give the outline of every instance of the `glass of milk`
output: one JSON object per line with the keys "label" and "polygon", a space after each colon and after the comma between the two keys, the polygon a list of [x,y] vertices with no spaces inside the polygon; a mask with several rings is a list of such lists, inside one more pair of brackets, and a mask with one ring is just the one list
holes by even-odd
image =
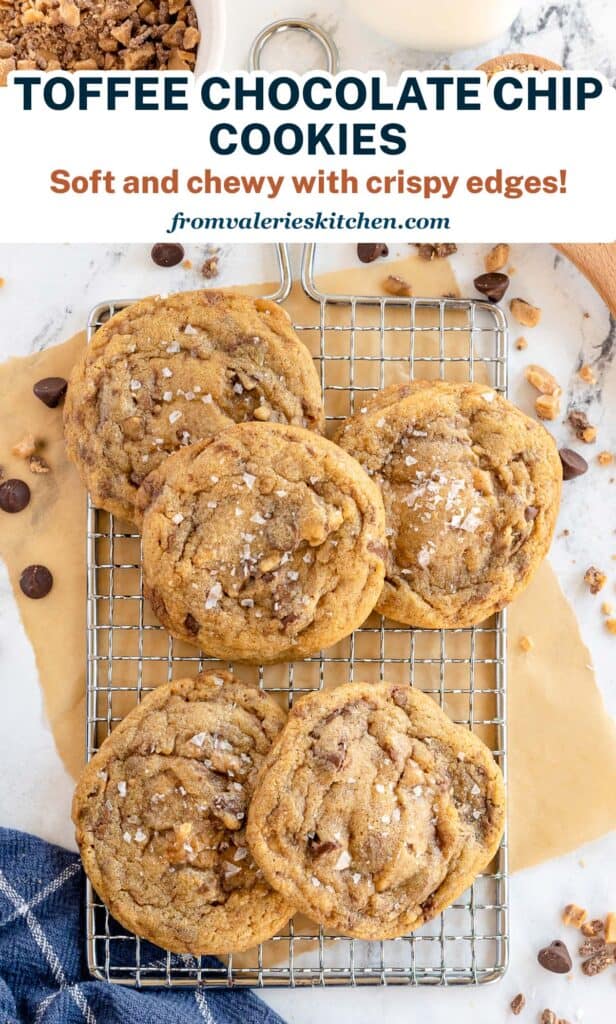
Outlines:
{"label": "glass of milk", "polygon": [[371,28],[401,43],[418,50],[447,53],[463,49],[474,48],[500,35],[508,29],[521,9],[521,0],[347,0],[349,8]]}

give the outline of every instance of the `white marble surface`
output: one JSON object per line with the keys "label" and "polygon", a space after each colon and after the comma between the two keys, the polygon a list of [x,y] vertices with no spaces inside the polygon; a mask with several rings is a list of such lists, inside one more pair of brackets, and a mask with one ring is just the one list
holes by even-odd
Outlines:
{"label": "white marble surface", "polygon": [[[367,1024],[378,1017],[388,1024],[425,1020],[434,1024],[506,1021],[510,998],[524,990],[529,1003],[521,1020],[537,1020],[540,1009],[551,1007],[566,1020],[597,1023],[612,1019],[616,999],[614,970],[597,979],[585,979],[578,970],[573,981],[545,973],[534,961],[538,947],[564,933],[558,922],[559,907],[573,899],[597,913],[616,908],[616,835],[512,879],[512,962],[505,981],[485,989],[449,990],[278,991],[266,997],[286,1020],[306,1024],[317,1017],[345,1024]],[[348,12],[345,0],[265,0],[247,5],[246,0],[227,0],[229,27],[225,66],[243,67],[252,37],[268,21],[287,15],[315,18],[336,36],[343,67],[384,68],[392,78],[408,67],[470,67],[497,53],[519,49],[539,53],[575,68],[595,68],[616,79],[616,10],[613,0],[570,0],[564,3],[528,0],[509,34],[479,50],[450,55],[423,55],[401,48],[363,28]],[[88,309],[98,300],[196,286],[199,278],[192,272],[156,270],[142,247],[0,247],[0,276],[7,281],[0,293],[0,359],[54,344],[82,326]],[[515,291],[544,308],[543,325],[530,333],[527,353],[512,352],[512,398],[530,412],[533,397],[521,374],[531,359],[551,369],[565,388],[567,403],[583,404],[600,430],[600,448],[616,451],[616,370],[614,366],[616,327],[590,286],[548,246],[519,246],[511,256],[516,268]],[[69,846],[72,842],[69,814],[71,784],[57,757],[42,710],[33,656],[16,612],[5,571],[0,569],[0,823],[25,829]],[[600,468],[593,460],[585,478],[566,484],[558,534],[551,557],[565,591],[575,607],[607,705],[616,714],[615,639],[607,634],[599,612],[599,599],[591,597],[581,581],[584,570],[591,562],[611,572],[605,599],[616,599],[616,538],[613,520],[616,470]],[[223,284],[253,278],[271,267],[271,252],[260,249],[248,253],[226,252],[223,261]],[[482,247],[466,247],[454,260],[462,288],[468,291],[481,259]],[[287,42],[271,59],[272,64],[311,63],[315,54]],[[581,362],[594,364],[599,379],[595,388],[582,387],[575,374]],[[337,247],[323,254],[323,264],[351,262],[352,248]],[[570,441],[569,429],[560,422],[553,427],[559,441]]]}
{"label": "white marble surface", "polygon": [[[225,67],[244,67],[252,40],[264,25],[275,19],[291,16],[315,20],[333,35],[340,49],[341,67],[362,70],[385,69],[393,80],[404,70],[441,68],[445,64],[455,68],[470,68],[495,55],[508,52],[528,52],[546,57],[573,69],[592,69],[602,71],[612,82],[616,76],[616,11],[612,0],[520,0],[521,12],[509,31],[502,36],[476,50],[461,51],[455,54],[432,54],[401,47],[364,26],[352,13],[352,0],[262,0],[258,3],[248,3],[244,0],[227,0],[228,28]],[[299,70],[294,61],[298,51],[289,35],[272,45],[266,66],[278,67],[287,65]],[[302,46],[301,53],[310,68],[316,58],[317,50]]]}
{"label": "white marble surface", "polygon": [[[458,1024],[470,1024],[478,1015],[489,1022],[507,1019],[509,999],[522,989],[530,1000],[526,1018],[535,1020],[534,1010],[550,1006],[568,1020],[602,1021],[616,994],[614,972],[590,981],[577,972],[573,982],[546,973],[534,962],[537,948],[563,932],[558,919],[559,907],[573,899],[599,913],[616,903],[614,876],[616,834],[548,865],[522,873],[512,880],[512,965],[504,982],[481,990],[429,991],[284,991],[269,993],[266,998],[286,1020],[308,1024],[317,1015],[346,1024],[369,1024],[377,1014],[396,1024],[410,1018],[444,1024],[454,1015]],[[151,264],[146,247],[0,246],[0,275],[6,282],[0,293],[0,357],[25,353],[56,343],[83,326],[88,310],[99,300],[199,286],[197,270],[160,271]],[[580,275],[549,246],[519,246],[511,252],[516,269],[514,290],[543,308],[542,326],[527,333],[529,350],[511,354],[511,395],[526,411],[532,411],[532,393],[521,372],[529,360],[551,369],[565,389],[564,409],[573,401],[588,408],[590,420],[600,427],[600,444],[584,454],[605,448],[616,452],[616,369],[613,365],[615,328],[600,300]],[[0,569],[0,823],[28,830],[65,845],[72,845],[69,808],[72,786],[57,757],[42,711],[33,656],[17,615],[4,569]],[[590,596],[581,579],[590,562],[610,571],[610,583],[602,596],[616,599],[616,538],[613,521],[616,469],[602,468],[593,459],[587,476],[566,484],[558,532],[569,529],[569,537],[557,536],[551,557],[567,595],[575,605],[606,702],[616,714],[614,659],[616,639],[606,632],[599,610],[600,598]],[[223,251],[221,284],[273,276],[274,262],[270,247]],[[453,262],[462,288],[469,293],[486,247],[468,247],[459,252]],[[334,246],[320,251],[319,267],[347,265],[355,259],[352,246]],[[581,362],[593,364],[598,379],[595,388],[582,387],[575,373]],[[569,428],[559,422],[552,427],[559,440],[571,443]],[[187,251],[197,267],[202,251],[195,247]]]}

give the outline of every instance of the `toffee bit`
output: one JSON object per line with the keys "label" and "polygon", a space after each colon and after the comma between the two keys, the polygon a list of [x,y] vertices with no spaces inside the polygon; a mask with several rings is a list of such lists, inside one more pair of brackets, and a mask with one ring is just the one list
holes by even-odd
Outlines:
{"label": "toffee bit", "polygon": [[29,458],[29,468],[32,473],[37,474],[46,474],[50,472],[50,466],[46,460],[41,456],[34,454]]}
{"label": "toffee bit", "polygon": [[389,275],[385,280],[383,287],[384,287],[385,292],[394,296],[409,297],[412,295],[412,288],[410,283],[400,276],[396,275]]}
{"label": "toffee bit", "polygon": [[532,328],[538,325],[541,319],[541,309],[521,298],[517,297],[511,300],[509,308],[515,320],[523,326]]}
{"label": "toffee bit", "polygon": [[428,261],[432,261],[436,258],[446,258],[454,254],[458,251],[456,243],[437,243],[435,244],[421,244],[417,245],[419,257]]}
{"label": "toffee bit", "polygon": [[608,967],[616,962],[616,949],[605,947],[594,954],[582,964],[582,970],[585,975],[591,977],[603,972]]}
{"label": "toffee bit", "polygon": [[19,458],[28,459],[35,453],[37,445],[34,435],[30,433],[28,433],[18,442],[12,447],[12,454]]}
{"label": "toffee bit", "polygon": [[518,993],[512,1000],[510,1004],[511,1010],[514,1015],[519,1015],[524,1008],[526,1004],[526,1000],[523,993]]}
{"label": "toffee bit", "polygon": [[219,265],[220,251],[216,249],[209,252],[204,261],[201,267],[201,274],[207,281],[218,277],[220,270]]}
{"label": "toffee bit", "polygon": [[510,246],[504,243],[500,243],[492,247],[485,258],[485,266],[486,272],[491,273],[503,270],[509,261],[510,251]]}
{"label": "toffee bit", "polygon": [[604,587],[607,581],[607,575],[594,566],[590,566],[586,571],[584,575],[584,580],[593,595],[599,593]]}
{"label": "toffee bit", "polygon": [[587,920],[588,916],[587,910],[573,903],[572,903],[565,906],[561,916],[562,922],[567,926],[573,926],[577,928],[581,928],[582,924]]}

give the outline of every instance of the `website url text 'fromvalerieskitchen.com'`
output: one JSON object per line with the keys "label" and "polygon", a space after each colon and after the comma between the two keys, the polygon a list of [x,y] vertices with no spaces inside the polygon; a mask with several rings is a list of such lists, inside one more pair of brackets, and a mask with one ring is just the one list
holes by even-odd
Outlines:
{"label": "website url text 'fromvalerieskitchen.com'", "polygon": [[252,214],[241,216],[192,216],[179,212],[174,213],[166,230],[167,235],[186,231],[226,232],[261,231],[368,231],[372,230],[405,231],[448,231],[450,227],[450,217],[412,217],[403,218],[370,216],[364,213],[346,214],[318,212],[303,216],[289,212],[279,215],[265,215],[257,211]]}

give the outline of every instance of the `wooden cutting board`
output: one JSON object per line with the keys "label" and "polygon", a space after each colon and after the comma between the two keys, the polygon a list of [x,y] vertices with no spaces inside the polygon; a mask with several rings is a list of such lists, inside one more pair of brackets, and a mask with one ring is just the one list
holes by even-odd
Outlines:
{"label": "wooden cutting board", "polygon": [[561,244],[554,246],[574,263],[594,287],[611,311],[612,315],[616,316],[616,243],[602,244]]}

